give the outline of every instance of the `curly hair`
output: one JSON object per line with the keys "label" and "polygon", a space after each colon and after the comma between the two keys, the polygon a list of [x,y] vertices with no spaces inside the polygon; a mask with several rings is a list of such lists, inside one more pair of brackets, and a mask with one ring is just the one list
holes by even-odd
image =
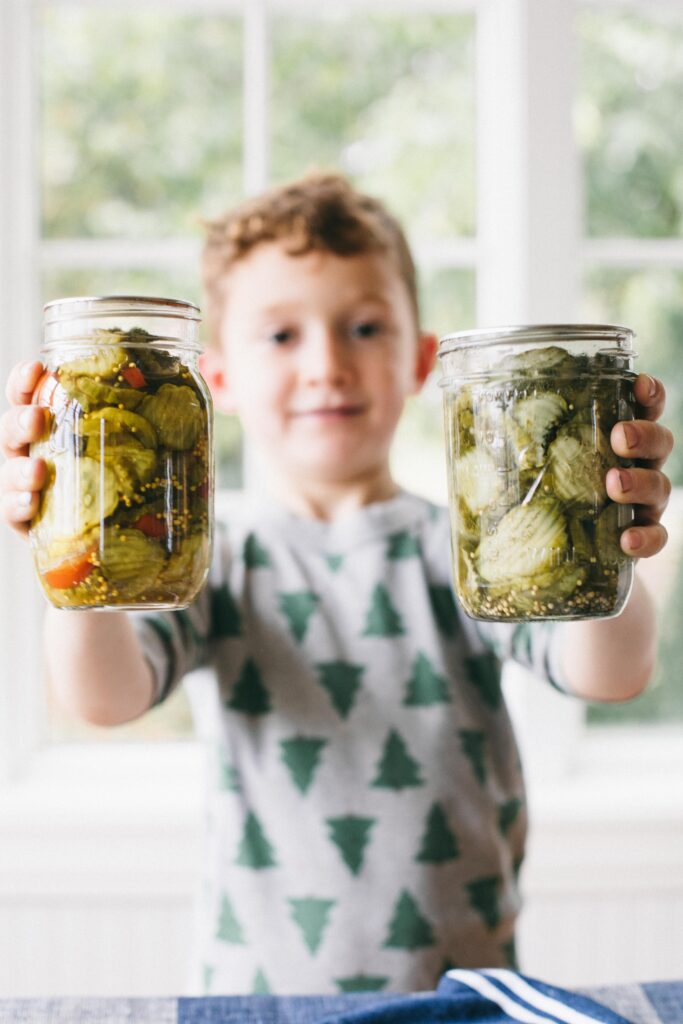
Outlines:
{"label": "curly hair", "polygon": [[206,311],[211,345],[218,345],[220,323],[226,299],[229,274],[234,265],[258,245],[265,242],[282,241],[288,254],[296,256],[316,251],[328,251],[340,257],[381,251],[392,258],[407,288],[417,325],[419,321],[416,273],[414,262],[404,233],[399,223],[380,201],[357,191],[345,177],[336,173],[312,172],[295,181],[271,189],[257,196],[246,200],[216,219],[204,221],[206,237],[202,255],[202,279],[206,301]]}

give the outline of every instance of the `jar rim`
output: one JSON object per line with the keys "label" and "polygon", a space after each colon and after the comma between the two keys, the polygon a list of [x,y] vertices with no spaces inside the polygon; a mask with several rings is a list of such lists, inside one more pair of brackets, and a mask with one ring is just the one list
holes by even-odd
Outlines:
{"label": "jar rim", "polygon": [[44,305],[44,325],[56,324],[65,320],[92,317],[105,317],[148,313],[158,317],[182,317],[188,320],[201,321],[201,312],[197,305],[186,300],[152,296],[116,295],[103,296],[75,296],[50,301]]}
{"label": "jar rim", "polygon": [[491,346],[501,342],[518,341],[547,344],[551,338],[566,341],[592,339],[631,343],[636,335],[632,329],[624,326],[608,324],[576,323],[551,323],[543,324],[511,325],[479,328],[449,333],[440,338],[439,351],[440,356],[457,349]]}

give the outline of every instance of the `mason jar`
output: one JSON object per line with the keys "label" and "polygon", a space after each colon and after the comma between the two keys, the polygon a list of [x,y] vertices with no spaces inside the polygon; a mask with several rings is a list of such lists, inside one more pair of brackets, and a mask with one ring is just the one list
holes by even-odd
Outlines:
{"label": "mason jar", "polygon": [[609,437],[616,422],[634,418],[634,334],[630,329],[611,325],[570,324],[517,326],[459,332],[442,337],[439,348],[444,404],[454,580],[459,599],[468,616],[488,620],[584,619],[615,616],[623,609],[633,583],[634,563],[620,548],[620,532],[633,521],[633,507],[613,502],[606,493],[605,477],[610,467],[631,465],[614,454]]}
{"label": "mason jar", "polygon": [[42,359],[47,368],[35,391],[33,402],[45,408],[45,429],[39,442],[31,446],[31,454],[47,462],[47,476],[37,513],[30,525],[30,540],[37,573],[45,595],[54,606],[64,609],[179,609],[191,603],[208,573],[213,536],[213,420],[210,393],[198,370],[200,313],[196,305],[175,299],[126,296],[64,298],[45,305]]}

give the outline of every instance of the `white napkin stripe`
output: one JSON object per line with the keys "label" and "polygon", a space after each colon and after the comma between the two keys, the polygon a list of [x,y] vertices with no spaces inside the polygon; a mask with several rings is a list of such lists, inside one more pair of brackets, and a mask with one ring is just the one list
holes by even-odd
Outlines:
{"label": "white napkin stripe", "polygon": [[541,1016],[522,1006],[513,999],[490,982],[479,972],[460,969],[452,969],[447,972],[447,977],[466,985],[496,1004],[510,1017],[524,1024],[548,1024],[550,1018],[545,1014]]}
{"label": "white napkin stripe", "polygon": [[536,1008],[554,1016],[570,1024],[596,1024],[598,1018],[586,1014],[552,997],[548,996],[536,989],[526,981],[513,972],[502,968],[492,968],[483,970],[484,974],[500,981],[510,990]]}

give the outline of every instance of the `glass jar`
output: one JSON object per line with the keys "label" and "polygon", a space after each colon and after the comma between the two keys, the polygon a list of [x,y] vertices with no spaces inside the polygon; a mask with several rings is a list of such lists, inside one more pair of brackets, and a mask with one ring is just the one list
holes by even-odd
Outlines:
{"label": "glass jar", "polygon": [[579,324],[518,326],[460,332],[442,337],[439,348],[444,402],[454,576],[458,597],[468,616],[488,620],[583,619],[615,616],[622,610],[633,583],[633,560],[621,551],[620,533],[634,518],[631,506],[614,503],[606,494],[605,477],[611,467],[631,464],[615,455],[609,440],[614,423],[634,417],[633,331],[619,326]]}
{"label": "glass jar", "polygon": [[30,539],[37,573],[45,595],[54,606],[65,609],[178,609],[188,605],[205,581],[210,561],[213,529],[213,420],[210,393],[198,370],[200,309],[188,302],[162,298],[113,296],[63,299],[45,305],[43,359],[47,369],[35,391],[33,402],[46,408],[46,426],[40,441],[32,446],[31,455],[45,459],[48,471],[37,514],[31,522]]}

